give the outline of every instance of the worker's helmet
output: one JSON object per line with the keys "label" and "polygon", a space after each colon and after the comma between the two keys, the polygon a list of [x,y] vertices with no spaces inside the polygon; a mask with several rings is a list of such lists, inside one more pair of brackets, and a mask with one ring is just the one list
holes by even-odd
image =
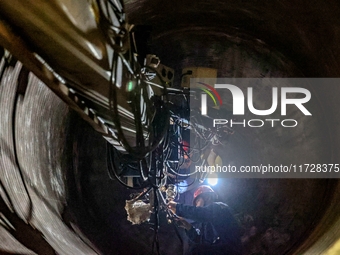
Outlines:
{"label": "worker's helmet", "polygon": [[196,191],[194,192],[193,199],[193,205],[195,205],[196,201],[196,199],[200,196],[205,195],[212,196],[210,197],[214,200],[216,200],[217,196],[213,189],[209,186],[207,185],[203,185],[199,187],[198,187]]}
{"label": "worker's helmet", "polygon": [[182,142],[182,149],[187,153],[189,153],[190,147],[189,142],[184,140]]}

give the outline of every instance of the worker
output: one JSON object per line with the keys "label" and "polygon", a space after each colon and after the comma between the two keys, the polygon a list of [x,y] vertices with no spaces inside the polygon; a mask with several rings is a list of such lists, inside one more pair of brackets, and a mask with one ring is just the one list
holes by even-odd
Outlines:
{"label": "worker", "polygon": [[[168,208],[177,216],[177,224],[185,229],[187,235],[190,241],[190,255],[237,255],[241,254],[241,242],[240,237],[241,233],[240,228],[237,222],[230,211],[229,207],[224,203],[220,202],[216,202],[217,196],[210,186],[202,185],[194,192],[193,206],[177,203],[172,201],[168,203]],[[187,219],[194,221],[190,224]]]}

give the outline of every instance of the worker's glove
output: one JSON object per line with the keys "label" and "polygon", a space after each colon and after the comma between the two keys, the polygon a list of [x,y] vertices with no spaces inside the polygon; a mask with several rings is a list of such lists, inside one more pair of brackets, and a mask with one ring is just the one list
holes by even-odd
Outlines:
{"label": "worker's glove", "polygon": [[176,207],[177,203],[172,201],[170,201],[167,205],[168,209],[171,210],[172,213],[175,214],[176,214]]}
{"label": "worker's glove", "polygon": [[192,227],[192,225],[183,218],[178,216],[177,215],[174,219],[177,226],[183,228],[187,230],[190,230]]}

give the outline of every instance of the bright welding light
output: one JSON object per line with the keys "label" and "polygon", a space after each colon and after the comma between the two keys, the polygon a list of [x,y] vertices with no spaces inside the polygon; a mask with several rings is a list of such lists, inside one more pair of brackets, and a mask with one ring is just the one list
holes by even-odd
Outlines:
{"label": "bright welding light", "polygon": [[189,186],[187,181],[186,180],[182,180],[184,181],[179,182],[177,186],[177,189],[180,194],[181,194],[187,191]]}
{"label": "bright welding light", "polygon": [[209,185],[214,186],[218,183],[218,180],[217,173],[210,173],[208,177],[207,176],[207,181]]}

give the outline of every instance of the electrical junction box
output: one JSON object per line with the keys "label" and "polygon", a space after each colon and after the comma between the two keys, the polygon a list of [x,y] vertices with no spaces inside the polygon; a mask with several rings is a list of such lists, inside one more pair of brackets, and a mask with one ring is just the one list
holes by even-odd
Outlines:
{"label": "electrical junction box", "polygon": [[164,83],[167,87],[171,87],[173,86],[174,74],[174,69],[171,68],[164,65],[160,63],[160,59],[155,55],[148,54],[145,59],[145,63],[144,64],[146,68],[144,71],[145,73],[146,79],[153,82],[157,84],[161,84]]}
{"label": "electrical junction box", "polygon": [[181,82],[181,86],[190,88],[189,87],[193,88],[198,87],[198,84],[191,84],[190,86],[190,79],[193,78],[200,78],[200,82],[206,83],[212,86],[216,83],[217,73],[217,69],[202,67],[191,67],[187,68],[184,68],[182,71]]}

